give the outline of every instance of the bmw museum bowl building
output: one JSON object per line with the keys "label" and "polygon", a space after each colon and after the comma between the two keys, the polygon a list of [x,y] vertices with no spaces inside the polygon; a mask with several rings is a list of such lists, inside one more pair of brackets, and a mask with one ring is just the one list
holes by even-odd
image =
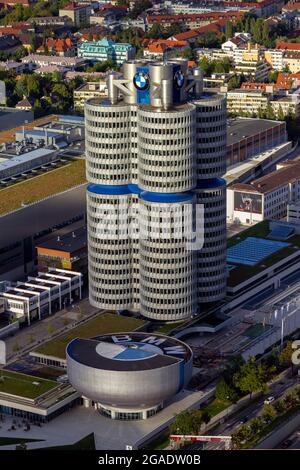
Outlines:
{"label": "bmw museum bowl building", "polygon": [[70,342],[66,350],[68,378],[73,387],[82,394],[85,406],[94,406],[102,414],[112,419],[129,420],[147,419],[161,409],[166,401],[183,389],[190,379],[192,374],[192,364],[193,354],[189,346],[177,339],[161,335],[138,332],[99,336],[91,339],[75,339]]}

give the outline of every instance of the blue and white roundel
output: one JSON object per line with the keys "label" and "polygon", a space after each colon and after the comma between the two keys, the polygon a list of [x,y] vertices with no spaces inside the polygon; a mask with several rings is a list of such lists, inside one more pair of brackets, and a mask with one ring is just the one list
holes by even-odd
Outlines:
{"label": "blue and white roundel", "polygon": [[135,87],[139,90],[144,90],[148,89],[150,83],[148,74],[147,74],[143,72],[139,72],[137,73],[136,73],[133,80]]}
{"label": "blue and white roundel", "polygon": [[174,78],[174,82],[177,88],[182,88],[183,84],[184,86],[185,79],[184,75],[181,70],[179,70],[175,73]]}

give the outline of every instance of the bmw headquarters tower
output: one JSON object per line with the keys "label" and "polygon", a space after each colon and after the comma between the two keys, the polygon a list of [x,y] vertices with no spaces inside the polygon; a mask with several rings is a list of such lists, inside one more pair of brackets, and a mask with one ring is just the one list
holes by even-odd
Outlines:
{"label": "bmw headquarters tower", "polygon": [[[90,301],[93,306],[103,309],[133,311],[153,320],[176,321],[190,318],[199,312],[201,305],[218,301],[225,297],[226,287],[226,185],[222,178],[226,165],[226,98],[222,95],[203,91],[203,76],[198,68],[189,71],[185,60],[160,61],[127,61],[123,66],[122,78],[112,73],[108,77],[108,98],[96,98],[88,100],[85,105],[87,177],[88,181],[87,196]],[[186,234],[175,229],[191,220],[193,225],[201,225],[202,241],[198,248],[186,240]],[[185,206],[192,207],[192,217],[185,215]],[[128,236],[129,224],[132,232]]]}

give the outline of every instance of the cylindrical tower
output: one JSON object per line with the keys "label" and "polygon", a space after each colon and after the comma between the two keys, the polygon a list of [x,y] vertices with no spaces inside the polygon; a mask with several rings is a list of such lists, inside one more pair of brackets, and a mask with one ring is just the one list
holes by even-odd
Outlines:
{"label": "cylindrical tower", "polygon": [[146,107],[139,108],[138,113],[138,143],[139,165],[138,164],[139,185],[142,189],[152,192],[164,192],[168,193],[186,191],[195,187],[196,183],[196,177],[195,166],[196,162],[195,143],[195,121],[196,117],[195,108],[192,104],[187,103],[180,106],[177,106],[168,111],[164,111]]}
{"label": "cylindrical tower", "polygon": [[188,318],[195,313],[197,308],[196,293],[196,282],[195,259],[193,251],[188,249],[184,227],[188,227],[188,222],[192,220],[192,211],[194,195],[190,192],[182,193],[161,193],[141,192],[141,223],[140,246],[140,291],[141,313],[148,318],[164,321],[176,321]]}
{"label": "cylindrical tower", "polygon": [[197,147],[197,178],[198,182],[196,192],[197,204],[204,204],[204,245],[197,255],[198,300],[199,304],[215,302],[225,298],[226,292],[226,184],[222,177],[226,170],[226,98],[222,95],[206,93],[195,101],[197,117],[196,135]]}
{"label": "cylindrical tower", "polygon": [[114,104],[107,100],[91,99],[86,103],[85,110],[85,121],[86,133],[85,137],[86,147],[86,165],[87,180],[91,183],[109,185],[116,185],[129,184],[131,181],[131,143],[130,139],[131,123],[131,110],[127,105],[118,103]]}
{"label": "cylindrical tower", "polygon": [[[186,319],[195,314],[200,304],[221,300],[225,296],[226,278],[225,260],[226,246],[225,182],[221,180],[226,168],[226,101],[225,96],[203,92],[202,72],[197,69],[189,74],[186,62],[180,60],[157,62],[143,60],[126,62],[122,79],[111,75],[108,80],[109,99],[90,99],[85,106],[87,178],[89,183],[87,192],[90,298],[91,303],[99,308],[134,310],[153,320],[174,321]],[[190,244],[190,233],[195,224],[195,203],[204,205],[204,246]]]}
{"label": "cylindrical tower", "polygon": [[128,225],[128,212],[132,197],[127,185],[96,185],[90,184],[87,189],[87,218],[88,240],[89,281],[90,303],[94,306],[111,310],[130,309],[132,305],[132,243],[127,233]]}
{"label": "cylindrical tower", "polygon": [[221,300],[226,294],[226,245],[227,241],[226,234],[226,181],[220,178],[209,180],[200,180],[196,190],[196,196],[197,204],[203,204],[204,208],[204,245],[197,253],[197,282],[199,303],[209,303]]}

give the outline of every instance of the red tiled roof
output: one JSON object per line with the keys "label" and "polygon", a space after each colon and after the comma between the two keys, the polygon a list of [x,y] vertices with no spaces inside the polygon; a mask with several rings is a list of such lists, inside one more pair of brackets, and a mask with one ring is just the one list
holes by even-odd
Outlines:
{"label": "red tiled roof", "polygon": [[181,33],[174,35],[174,38],[179,41],[187,40],[198,37],[208,32],[213,32],[217,34],[219,34],[224,30],[224,26],[221,21],[217,21],[204,26]]}
{"label": "red tiled roof", "polygon": [[300,51],[300,43],[290,43],[281,41],[277,41],[276,48],[278,49],[282,49],[294,51]]}
{"label": "red tiled roof", "polygon": [[230,20],[231,19],[240,19],[246,13],[242,12],[235,11],[231,12],[213,12],[209,13],[189,14],[167,15],[148,15],[147,18],[148,23],[158,23],[171,21],[181,23],[192,21],[201,20],[205,21],[214,20],[216,21],[220,19]]}

